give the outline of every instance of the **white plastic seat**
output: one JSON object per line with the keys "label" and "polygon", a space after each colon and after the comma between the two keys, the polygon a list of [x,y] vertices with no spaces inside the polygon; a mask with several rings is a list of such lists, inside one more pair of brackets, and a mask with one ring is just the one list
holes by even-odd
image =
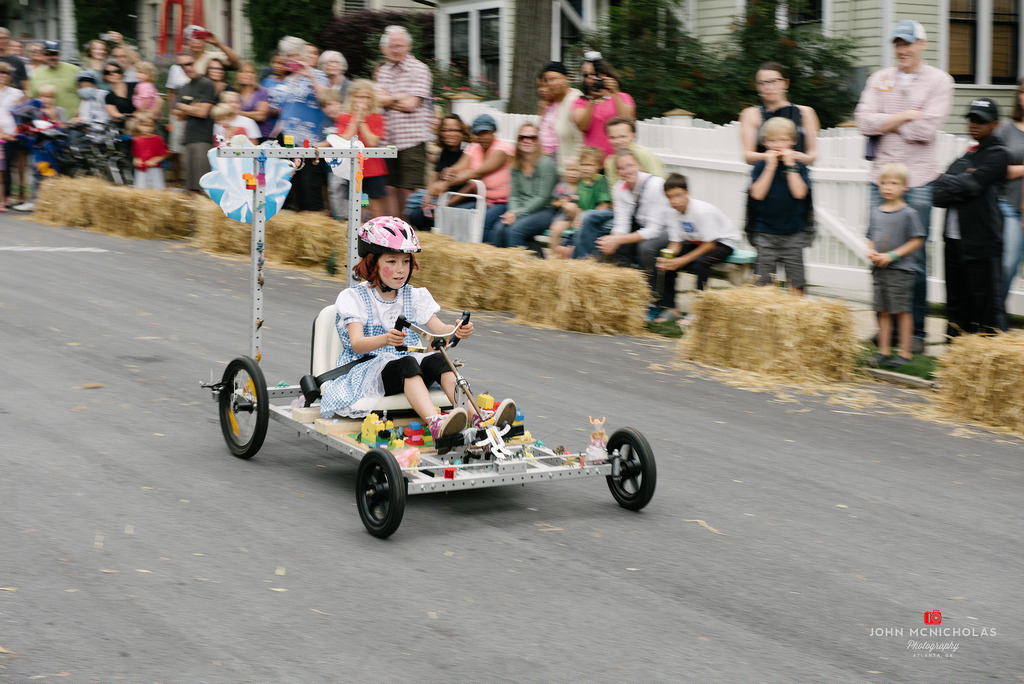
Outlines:
{"label": "white plastic seat", "polygon": [[[311,374],[317,376],[336,367],[336,362],[342,350],[342,343],[335,326],[337,311],[335,305],[331,304],[323,308],[316,318],[313,325],[311,351]],[[403,394],[381,397],[377,402],[370,398],[358,400],[352,407],[359,411],[365,410],[380,413],[384,411],[394,412],[413,410]],[[442,389],[432,389],[429,393],[435,406],[445,409],[453,406]]]}
{"label": "white plastic seat", "polygon": [[[479,243],[483,240],[485,214],[487,210],[486,199],[486,187],[482,181],[476,179],[469,181],[475,189],[474,193],[445,192],[438,199],[435,211],[433,232],[450,236],[458,241]],[[461,206],[450,206],[449,202],[454,198],[476,199],[475,208],[461,208]]]}

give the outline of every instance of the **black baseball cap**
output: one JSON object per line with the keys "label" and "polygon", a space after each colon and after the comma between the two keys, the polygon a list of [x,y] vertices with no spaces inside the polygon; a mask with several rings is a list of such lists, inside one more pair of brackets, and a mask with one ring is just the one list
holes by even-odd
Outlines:
{"label": "black baseball cap", "polygon": [[996,103],[990,98],[984,97],[978,98],[972,100],[965,116],[968,118],[975,116],[987,123],[999,120],[998,108]]}

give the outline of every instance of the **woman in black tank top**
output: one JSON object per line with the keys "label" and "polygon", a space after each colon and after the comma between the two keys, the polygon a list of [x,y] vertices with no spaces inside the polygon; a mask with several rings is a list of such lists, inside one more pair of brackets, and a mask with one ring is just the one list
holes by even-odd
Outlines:
{"label": "woman in black tank top", "polygon": [[796,124],[798,135],[795,159],[807,165],[812,165],[817,155],[816,139],[820,129],[820,125],[816,112],[810,106],[796,105],[789,102],[787,96],[789,81],[782,66],[776,63],[769,62],[761,65],[755,75],[755,82],[762,101],[762,105],[749,107],[742,111],[739,118],[742,149],[745,160],[749,165],[765,158],[765,149],[760,140],[760,129],[765,120],[772,117],[779,116],[790,119]]}

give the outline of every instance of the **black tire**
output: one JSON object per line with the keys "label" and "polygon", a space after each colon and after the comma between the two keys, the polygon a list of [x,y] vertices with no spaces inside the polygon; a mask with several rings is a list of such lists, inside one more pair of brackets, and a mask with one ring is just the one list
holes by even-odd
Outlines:
{"label": "black tire", "polygon": [[615,500],[624,508],[636,511],[641,509],[649,503],[655,491],[657,477],[655,460],[652,449],[644,436],[638,431],[632,428],[623,428],[616,431],[607,442],[607,451],[613,459],[617,450],[619,458],[618,474],[607,476],[608,486]]}
{"label": "black tire", "polygon": [[388,452],[375,449],[365,454],[358,467],[356,487],[356,496],[359,513],[363,523],[369,533],[378,538],[387,538],[397,530],[401,523],[404,513],[406,494],[406,484],[401,470],[395,458]]}
{"label": "black tire", "polygon": [[269,422],[269,402],[266,384],[261,369],[251,357],[242,356],[236,358],[229,363],[222,377],[223,386],[219,394],[219,413],[223,436],[232,454],[239,458],[248,459],[257,453],[264,442]]}

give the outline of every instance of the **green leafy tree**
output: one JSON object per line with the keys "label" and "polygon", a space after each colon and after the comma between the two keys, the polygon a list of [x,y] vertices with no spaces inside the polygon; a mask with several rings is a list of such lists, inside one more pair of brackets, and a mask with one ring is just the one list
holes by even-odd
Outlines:
{"label": "green leafy tree", "polygon": [[434,57],[434,12],[401,12],[390,10],[356,10],[333,18],[317,35],[316,44],[322,49],[332,49],[343,53],[349,65],[348,76],[372,78],[372,69],[383,57],[379,45],[380,37],[388,25],[403,25],[413,38],[412,55],[429,65]]}
{"label": "green leafy tree", "polygon": [[824,128],[848,119],[856,102],[854,55],[855,41],[845,38],[829,38],[812,28],[778,28],[776,18],[780,0],[748,0],[745,14],[737,19],[731,37],[721,44],[707,45],[684,34],[680,18],[681,0],[622,0],[619,6],[610,9],[607,23],[589,40],[622,75],[622,89],[635,98],[639,119],[654,117],[677,107],[692,111],[700,118],[720,124],[735,120],[743,108],[760,102],[753,82],[757,66],[772,60],[788,68],[791,81],[790,100],[815,107]]}
{"label": "green leafy tree", "polygon": [[133,0],[108,0],[104,2],[97,2],[93,0],[74,0],[77,48],[80,52],[89,40],[99,38],[100,34],[109,31],[116,31],[122,34],[128,42],[136,41],[136,11],[138,3]]}
{"label": "green leafy tree", "polygon": [[267,62],[276,50],[277,42],[287,34],[315,43],[318,31],[333,15],[333,0],[245,0],[244,13],[252,29],[253,41],[253,50],[258,61]]}

